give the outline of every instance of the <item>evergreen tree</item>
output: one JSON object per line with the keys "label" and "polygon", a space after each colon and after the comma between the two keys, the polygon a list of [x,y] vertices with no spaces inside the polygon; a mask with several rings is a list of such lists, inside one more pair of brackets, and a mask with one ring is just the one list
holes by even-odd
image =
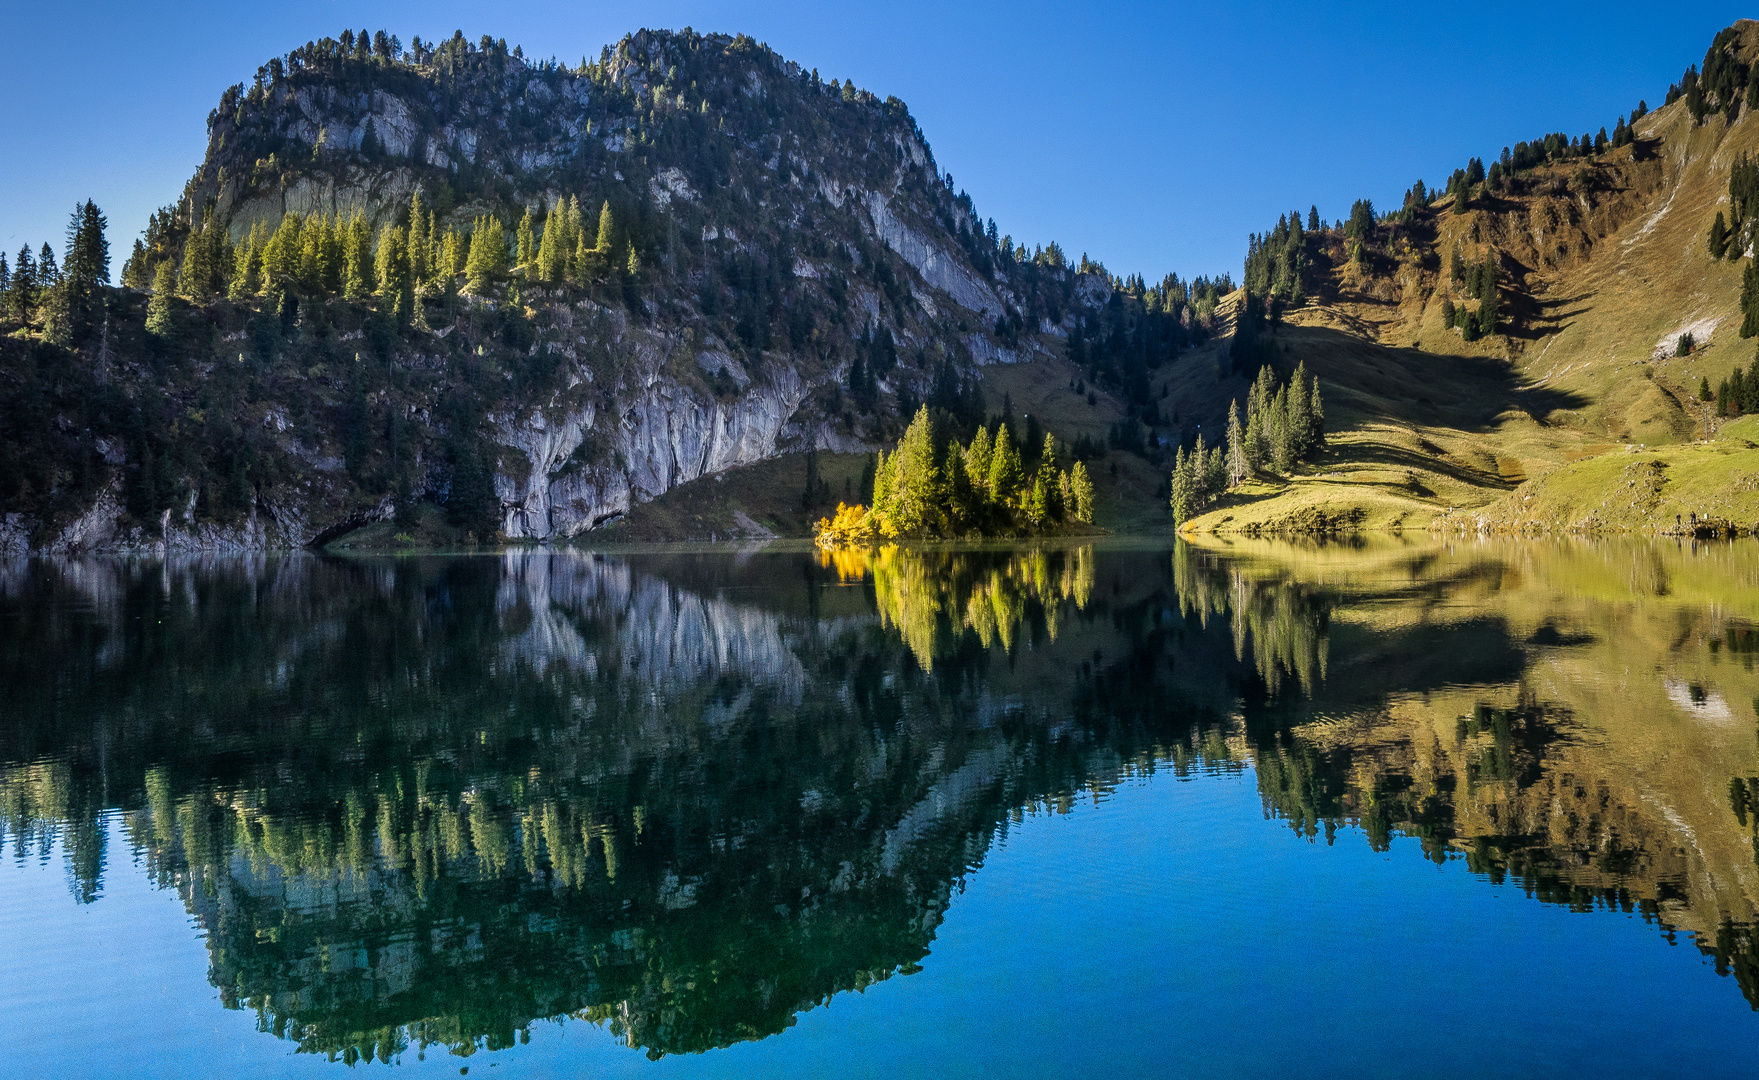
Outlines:
{"label": "evergreen tree", "polygon": [[933,425],[926,405],[922,405],[888,462],[892,471],[890,478],[890,511],[881,526],[888,536],[915,535],[932,530],[938,523],[940,501],[939,480],[933,434]]}
{"label": "evergreen tree", "polygon": [[1480,288],[1480,305],[1478,313],[1478,330],[1481,336],[1490,336],[1496,332],[1499,294],[1496,283],[1496,268],[1493,260],[1487,259],[1482,265]]}
{"label": "evergreen tree", "polygon": [[1288,386],[1287,403],[1287,421],[1289,450],[1291,462],[1305,459],[1310,449],[1311,414],[1304,360],[1298,367]]}
{"label": "evergreen tree", "polygon": [[1321,225],[1317,210],[1316,205],[1311,205],[1307,221],[1307,230],[1311,232],[1319,232],[1321,229]]}
{"label": "evergreen tree", "polygon": [[411,318],[414,301],[413,285],[405,229],[388,224],[382,227],[375,262],[375,275],[379,283],[378,293],[382,301],[382,309],[387,311],[400,326],[407,325]]}
{"label": "evergreen tree", "polygon": [[991,499],[998,505],[1005,507],[1012,506],[1025,481],[1024,467],[1014,445],[1010,425],[1004,421],[997,431],[992,449],[988,483]]}
{"label": "evergreen tree", "polygon": [[147,305],[146,330],[157,337],[168,338],[174,330],[173,320],[172,297],[176,289],[176,279],[171,266],[171,259],[160,260],[155,272],[153,292]]}
{"label": "evergreen tree", "polygon": [[992,454],[991,440],[987,427],[979,426],[970,444],[962,453],[963,465],[970,486],[986,501],[992,497],[989,480]]}
{"label": "evergreen tree", "polygon": [[1743,269],[1743,282],[1740,303],[1743,319],[1739,332],[1740,337],[1749,338],[1759,334],[1759,260],[1749,260]]}
{"label": "evergreen tree", "polygon": [[1092,524],[1094,491],[1085,463],[1077,460],[1070,470],[1070,483],[1069,512],[1076,521],[1086,524]]}
{"label": "evergreen tree", "polygon": [[1230,403],[1226,436],[1228,485],[1233,486],[1245,481],[1249,474],[1244,434],[1241,423],[1237,399]]}
{"label": "evergreen tree", "polygon": [[8,316],[16,323],[27,323],[35,312],[38,296],[36,267],[28,245],[19,250],[13,270],[11,283],[6,296]]}
{"label": "evergreen tree", "polygon": [[1729,242],[1729,234],[1723,213],[1719,210],[1716,214],[1711,226],[1707,239],[1707,245],[1709,253],[1712,259],[1721,259],[1728,248]]}
{"label": "evergreen tree", "polygon": [[242,302],[257,294],[261,287],[262,245],[266,239],[261,223],[253,223],[251,230],[235,249],[233,273],[227,287],[227,298],[236,302]]}
{"label": "evergreen tree", "polygon": [[91,333],[101,297],[100,290],[109,283],[109,249],[105,235],[106,219],[90,199],[75,207],[68,228],[65,286],[72,339],[76,343],[84,341]]}
{"label": "evergreen tree", "polygon": [[503,275],[506,269],[506,256],[504,231],[498,219],[493,214],[478,218],[470,237],[469,252],[464,273],[467,279],[466,287],[472,293],[480,295],[486,292],[491,281]]}
{"label": "evergreen tree", "polygon": [[594,249],[598,274],[608,273],[612,266],[611,258],[618,238],[616,224],[612,210],[607,199],[602,205],[596,232],[596,243]]}
{"label": "evergreen tree", "polygon": [[531,210],[527,207],[517,227],[515,267],[525,268],[534,262],[535,255],[534,227]]}
{"label": "evergreen tree", "polygon": [[428,281],[431,273],[430,262],[432,219],[424,210],[419,190],[412,194],[411,200],[408,250],[411,280],[417,287]]}
{"label": "evergreen tree", "polygon": [[[342,274],[342,294],[345,299],[357,302],[365,300],[375,289],[376,284],[367,226],[363,214],[357,210],[348,226]],[[265,268],[268,261],[265,255]]]}
{"label": "evergreen tree", "polygon": [[1710,402],[1713,398],[1713,394],[1707,376],[1701,377],[1701,384],[1698,393],[1699,400],[1703,402]]}
{"label": "evergreen tree", "polygon": [[1272,467],[1276,473],[1286,475],[1291,472],[1295,458],[1292,432],[1290,423],[1287,387],[1277,389],[1270,405],[1267,428]]}
{"label": "evergreen tree", "polygon": [[1193,468],[1182,444],[1176,451],[1174,464],[1169,480],[1169,501],[1175,526],[1180,526],[1195,514],[1195,480]]}

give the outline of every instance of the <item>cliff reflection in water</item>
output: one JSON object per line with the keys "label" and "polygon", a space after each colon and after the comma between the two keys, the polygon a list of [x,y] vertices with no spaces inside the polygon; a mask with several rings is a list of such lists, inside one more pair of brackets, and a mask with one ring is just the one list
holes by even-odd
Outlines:
{"label": "cliff reflection in water", "polygon": [[833,994],[917,969],[955,892],[1012,822],[1153,770],[1255,770],[1266,808],[1307,838],[1355,825],[1380,849],[1397,834],[1549,902],[1639,910],[1666,930],[1685,930],[1759,1004],[1752,926],[1759,890],[1752,628],[1759,620],[1759,568],[1751,548],[1684,549],[1624,544],[1293,547],[1260,543],[1219,551],[1131,547],[628,556],[521,553],[475,559],[34,562],[1,567],[0,827],[14,853],[63,848],[77,900],[101,899],[111,811],[157,883],[177,890],[208,934],[211,979],[228,1006],[255,1010],[264,1030],[350,1061],[435,1043],[462,1050],[516,1043],[533,1020],[570,1015],[602,1024],[655,1056],[768,1036]]}
{"label": "cliff reflection in water", "polygon": [[[102,814],[115,807],[156,883],[177,889],[208,934],[212,980],[228,1006],[256,1010],[263,1029],[348,1060],[393,1056],[412,1045],[507,1046],[535,1019],[569,1014],[604,1024],[652,1054],[700,1050],[777,1032],[829,995],[916,969],[961,877],[981,862],[999,823],[1156,765],[1171,718],[1139,716],[1107,727],[1068,722],[1067,701],[1023,697],[1005,669],[1060,622],[1146,606],[1168,573],[1163,552],[1132,557],[1146,577],[1123,599],[1083,613],[1065,579],[1092,590],[1091,550],[970,554],[939,564],[956,588],[891,552],[856,589],[806,555],[613,559],[581,554],[514,554],[501,558],[335,562],[306,558],[206,563],[80,562],[15,565],[4,585],[6,686],[0,721],[14,761],[0,776],[0,821],[19,852],[62,841],[79,898],[99,898],[106,860]],[[920,614],[955,596],[977,629],[928,629]],[[914,628],[908,641],[889,628],[901,616]],[[918,603],[896,590],[939,588]]]}

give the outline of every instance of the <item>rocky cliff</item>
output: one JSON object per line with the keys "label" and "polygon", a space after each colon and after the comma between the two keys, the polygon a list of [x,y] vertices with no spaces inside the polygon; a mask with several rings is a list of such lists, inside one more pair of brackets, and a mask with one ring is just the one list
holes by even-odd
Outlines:
{"label": "rocky cliff", "polygon": [[[954,189],[903,103],[820,77],[745,37],[641,31],[579,68],[530,61],[501,42],[323,39],[275,59],[226,93],[209,119],[209,151],[179,201],[156,214],[88,331],[55,315],[53,286],[19,311],[0,360],[24,391],[6,453],[17,474],[0,489],[0,549],[249,549],[322,543],[362,524],[440,506],[461,532],[548,541],[595,529],[681,483],[792,451],[869,449],[896,435],[899,415],[926,400],[961,415],[981,415],[975,368],[1058,356],[1068,332],[1107,303],[1113,282],[1066,265],[1057,246],[1030,252],[979,220],[970,197]],[[551,220],[583,237],[546,271]],[[491,224],[505,245],[477,269]]]}

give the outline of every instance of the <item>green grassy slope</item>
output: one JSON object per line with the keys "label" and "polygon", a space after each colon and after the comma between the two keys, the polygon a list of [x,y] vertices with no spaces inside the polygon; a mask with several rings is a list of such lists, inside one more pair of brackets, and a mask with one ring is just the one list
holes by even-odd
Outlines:
{"label": "green grassy slope", "polygon": [[[1276,335],[1284,370],[1303,360],[1325,386],[1330,450],[1294,475],[1245,484],[1188,526],[1198,531],[1453,527],[1656,531],[1672,527],[1674,513],[1695,509],[1753,523],[1759,508],[1742,485],[1759,470],[1759,453],[1735,437],[1693,447],[1694,442],[1732,430],[1695,399],[1700,378],[1716,383],[1754,359],[1754,341],[1739,338],[1742,260],[1711,260],[1703,238],[1719,206],[1726,214],[1729,166],[1743,154],[1759,154],[1759,115],[1745,107],[1732,125],[1718,112],[1695,126],[1683,100],[1642,118],[1637,143],[1584,162],[1562,162],[1524,175],[1520,192],[1478,197],[1463,214],[1445,197],[1432,201],[1414,224],[1387,231],[1376,257],[1359,266],[1336,247],[1319,261],[1313,300],[1288,314]],[[1446,271],[1456,249],[1467,259],[1496,258],[1505,326],[1494,336],[1470,343],[1442,323],[1442,303],[1463,298]],[[1228,370],[1225,340],[1163,372],[1162,380],[1189,412],[1223,416],[1229,397],[1244,399],[1246,380]],[[1668,479],[1658,500],[1629,499],[1631,454],[1657,449]],[[1759,23],[1738,23],[1743,57],[1759,64]],[[1700,346],[1686,357],[1675,356],[1674,342],[1689,329]]]}

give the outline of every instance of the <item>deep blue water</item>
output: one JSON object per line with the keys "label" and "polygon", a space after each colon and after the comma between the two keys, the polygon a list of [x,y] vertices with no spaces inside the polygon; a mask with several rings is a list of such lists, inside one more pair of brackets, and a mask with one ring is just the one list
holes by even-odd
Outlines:
{"label": "deep blue water", "polygon": [[[0,1074],[146,1076],[314,1075],[352,1068],[523,1076],[723,1075],[1658,1076],[1747,1075],[1755,1036],[1751,863],[1733,781],[1757,772],[1747,622],[1682,601],[1556,605],[1543,634],[1521,624],[1533,595],[1484,599],[1486,552],[1422,562],[1420,591],[1368,558],[1349,580],[1293,555],[1283,568],[1122,544],[1093,551],[935,553],[829,567],[811,554],[568,555],[362,563],[40,564],[15,568],[0,592],[5,860],[0,862]],[[1665,622],[1677,653],[1656,656],[1655,696],[1688,679],[1677,717],[1636,701],[1636,737],[1619,717],[1586,715],[1639,616]],[[1676,751],[1702,763],[1702,793],[1665,762]]]}

